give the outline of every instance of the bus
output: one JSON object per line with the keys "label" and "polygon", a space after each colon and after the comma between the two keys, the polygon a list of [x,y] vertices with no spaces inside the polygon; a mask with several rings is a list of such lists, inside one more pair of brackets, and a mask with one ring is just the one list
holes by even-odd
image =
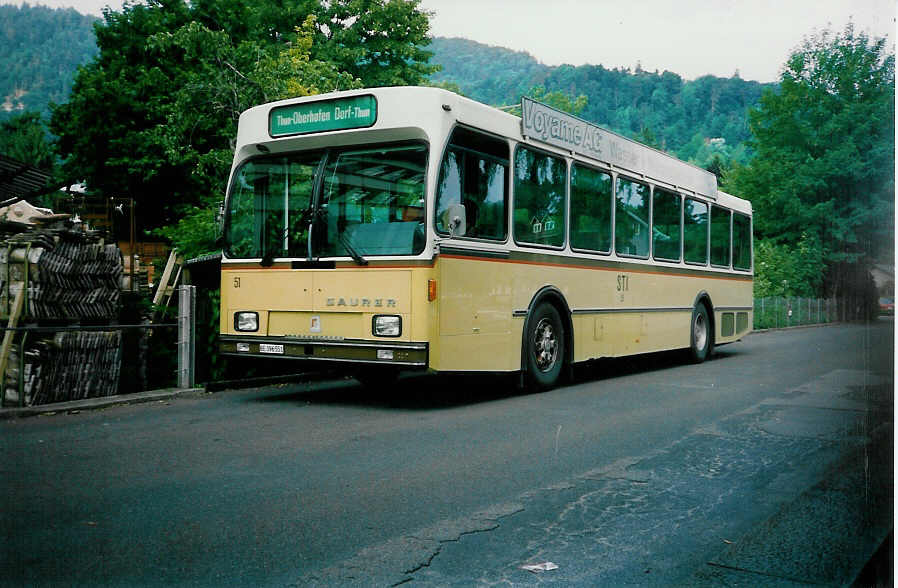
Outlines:
{"label": "bus", "polygon": [[241,113],[224,211],[219,353],[246,358],[279,358],[338,368],[367,384],[386,383],[401,371],[518,373],[522,384],[538,389],[554,388],[577,362],[682,348],[694,362],[703,362],[717,346],[744,338],[752,324],[752,204],[717,189],[716,177],[707,171],[538,102],[522,97],[520,117],[438,88],[388,87],[338,92],[259,105]]}

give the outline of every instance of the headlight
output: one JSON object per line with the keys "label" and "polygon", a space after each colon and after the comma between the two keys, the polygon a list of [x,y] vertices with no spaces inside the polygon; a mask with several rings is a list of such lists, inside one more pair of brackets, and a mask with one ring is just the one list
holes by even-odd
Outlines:
{"label": "headlight", "polygon": [[375,336],[386,337],[399,337],[401,334],[401,317],[394,315],[375,315],[373,319],[373,324],[372,331]]}
{"label": "headlight", "polygon": [[257,312],[237,312],[234,316],[234,327],[236,331],[251,332],[258,331],[259,327],[258,314]]}

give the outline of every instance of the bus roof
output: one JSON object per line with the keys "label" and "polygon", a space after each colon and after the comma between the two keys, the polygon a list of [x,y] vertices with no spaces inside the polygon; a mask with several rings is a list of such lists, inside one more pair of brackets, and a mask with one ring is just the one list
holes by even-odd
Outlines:
{"label": "bus roof", "polygon": [[357,134],[364,134],[367,141],[375,142],[415,138],[427,140],[447,135],[457,122],[522,143],[542,145],[546,148],[640,179],[667,186],[687,194],[699,195],[746,214],[752,214],[749,202],[718,190],[714,174],[662,152],[527,98],[522,99],[523,118],[439,88],[406,86],[362,89],[288,99],[256,106],[242,113],[240,117],[234,164],[260,151],[277,152],[298,149],[311,149],[358,142]]}

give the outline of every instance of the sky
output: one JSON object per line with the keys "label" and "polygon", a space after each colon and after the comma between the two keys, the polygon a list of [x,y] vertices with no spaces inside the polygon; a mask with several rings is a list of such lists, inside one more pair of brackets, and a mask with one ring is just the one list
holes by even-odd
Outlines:
{"label": "sky", "polygon": [[[431,31],[434,36],[461,37],[487,44],[527,52],[545,65],[584,64],[635,68],[638,63],[646,71],[671,71],[691,80],[707,74],[730,78],[736,71],[744,79],[765,82],[776,81],[788,56],[807,37],[827,28],[842,31],[850,20],[856,29],[877,37],[888,36],[894,52],[897,0],[471,0],[421,0],[422,8],[432,13]],[[122,0],[32,0],[28,3],[57,7],[73,7],[81,12],[99,15],[106,4],[119,10]],[[0,0],[4,4],[21,4],[21,0]]]}

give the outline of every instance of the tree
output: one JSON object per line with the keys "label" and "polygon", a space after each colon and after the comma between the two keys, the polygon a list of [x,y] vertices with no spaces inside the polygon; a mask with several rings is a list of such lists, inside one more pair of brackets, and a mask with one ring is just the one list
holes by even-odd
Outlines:
{"label": "tree", "polygon": [[[242,72],[233,65],[247,62],[240,49],[234,49],[225,33],[213,31],[193,21],[172,33],[157,34],[151,40],[152,44],[165,50],[182,50],[184,59],[193,60],[202,55],[206,59],[198,60],[197,67],[186,76],[184,86],[178,90],[169,106],[166,125],[158,129],[160,142],[165,146],[169,160],[194,168],[192,176],[213,185],[230,163],[232,154],[226,133],[232,132],[240,113],[257,102],[266,102],[294,96],[305,96],[327,91],[362,87],[361,81],[327,63],[310,57],[315,16],[309,15],[301,28],[297,27],[291,42],[285,45],[277,56],[264,54]],[[213,250],[215,246],[217,222],[215,217],[216,203],[222,199],[223,192],[199,194],[199,205],[179,206],[179,218],[175,223],[156,229],[155,233],[166,238],[186,256],[191,257]],[[218,126],[221,120],[231,122],[227,127]],[[198,139],[207,141],[198,145]]]}
{"label": "tree", "polygon": [[35,112],[25,112],[0,123],[0,153],[21,162],[45,171],[52,172],[57,164],[40,115]]}
{"label": "tree", "polygon": [[69,102],[54,108],[50,130],[58,136],[58,151],[65,160],[64,171],[70,180],[85,180],[89,188],[100,195],[134,196],[141,230],[170,226],[196,207],[204,209],[223,196],[239,113],[252,105],[282,97],[369,85],[418,84],[433,68],[427,64],[427,20],[415,0],[201,0],[149,0],[144,3],[126,3],[122,11],[104,10],[104,20],[95,26],[99,55],[79,70]]}
{"label": "tree", "polygon": [[803,235],[820,243],[826,272],[822,287],[826,294],[846,297],[858,293],[853,276],[880,256],[890,253],[894,202],[894,55],[887,53],[886,39],[872,39],[848,26],[839,34],[827,31],[806,39],[787,61],[781,73],[779,91],[765,91],[758,107],[750,112],[749,122],[753,137],[749,145],[757,154],[748,166],[735,166],[725,188],[753,202],[756,236],[790,248],[795,256]]}
{"label": "tree", "polygon": [[[544,103],[557,109],[574,115],[578,115],[586,108],[588,101],[587,97],[581,94],[575,98],[572,96],[560,91],[548,92],[544,86],[535,86],[528,91],[526,95],[534,100]],[[521,109],[519,104],[507,110],[516,116],[521,116]]]}
{"label": "tree", "polygon": [[0,121],[27,111],[35,111],[44,116],[49,116],[48,103],[65,101],[72,85],[72,75],[77,67],[91,60],[97,53],[93,32],[93,23],[98,18],[80,14],[73,9],[52,9],[45,6],[30,5],[26,3],[6,3],[0,7],[0,69],[4,74],[0,79]]}
{"label": "tree", "polygon": [[427,64],[433,53],[421,49],[429,43],[429,22],[427,14],[418,9],[419,0],[339,0],[320,3],[315,12],[318,22],[324,25],[317,27],[315,58],[334,64],[340,69],[363,81],[367,87],[423,84],[437,68]]}
{"label": "tree", "polygon": [[663,147],[657,138],[653,130],[648,126],[643,126],[640,132],[636,133],[633,138],[637,141],[643,144],[656,149],[663,149]]}
{"label": "tree", "polygon": [[755,258],[756,276],[754,284],[754,293],[756,297],[780,296],[795,297],[816,297],[822,281],[824,266],[821,245],[817,239],[807,234],[803,234],[794,248],[790,246],[776,244],[771,240],[758,240],[755,244]]}

